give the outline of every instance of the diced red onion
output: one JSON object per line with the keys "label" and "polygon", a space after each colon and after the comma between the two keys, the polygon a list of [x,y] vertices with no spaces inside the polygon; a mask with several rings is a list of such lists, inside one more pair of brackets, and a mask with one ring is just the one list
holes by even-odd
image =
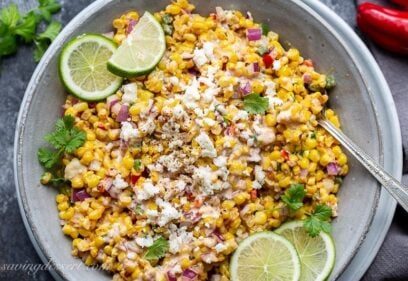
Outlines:
{"label": "diced red onion", "polygon": [[72,194],[72,201],[75,202],[79,201],[83,201],[88,198],[91,198],[91,195],[84,189],[73,189]]}
{"label": "diced red onion", "polygon": [[138,22],[137,20],[130,20],[127,27],[127,32],[128,34],[131,33],[134,28]]}
{"label": "diced red onion", "polygon": [[251,86],[249,82],[250,81],[243,81],[240,85],[240,91],[243,97],[244,96],[245,96],[251,93]]}
{"label": "diced red onion", "polygon": [[112,106],[111,111],[114,115],[118,116],[119,113],[121,109],[121,104],[122,103],[118,102],[116,103]]}
{"label": "diced red onion", "polygon": [[226,240],[225,239],[221,233],[220,233],[218,229],[215,229],[212,234],[215,236],[216,236],[216,238],[222,242]]}
{"label": "diced red onion", "polygon": [[337,163],[333,162],[330,162],[327,166],[327,171],[328,175],[338,175],[338,174],[340,171],[340,169]]}
{"label": "diced red onion", "polygon": [[308,169],[302,169],[300,172],[300,176],[301,178],[305,178],[308,174]]}
{"label": "diced red onion", "polygon": [[189,269],[184,270],[182,274],[183,277],[187,280],[195,280],[198,274],[194,271],[188,268]]}
{"label": "diced red onion", "polygon": [[74,98],[71,100],[71,104],[74,105],[78,103],[78,99]]}
{"label": "diced red onion", "polygon": [[303,80],[305,84],[310,84],[312,80],[312,78],[310,74],[311,73],[305,73],[303,76]]}
{"label": "diced red onion", "polygon": [[175,275],[170,271],[168,271],[167,274],[167,280],[170,281],[177,281],[177,279]]}
{"label": "diced red onion", "polygon": [[117,96],[116,95],[112,95],[108,97],[106,101],[109,108],[109,109],[113,108],[111,107],[116,104],[119,100]]}
{"label": "diced red onion", "polygon": [[258,28],[253,28],[251,29],[247,29],[247,39],[250,41],[255,41],[261,39],[262,35],[262,30]]}
{"label": "diced red onion", "polygon": [[129,117],[129,108],[127,104],[122,104],[119,112],[117,116],[116,121],[121,122],[126,121]]}
{"label": "diced red onion", "polygon": [[253,68],[253,70],[255,73],[260,72],[260,67],[258,62],[256,62],[252,64]]}

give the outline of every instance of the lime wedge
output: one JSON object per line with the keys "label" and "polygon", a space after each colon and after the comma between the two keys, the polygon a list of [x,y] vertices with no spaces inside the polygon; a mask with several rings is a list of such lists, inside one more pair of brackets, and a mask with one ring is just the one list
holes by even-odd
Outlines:
{"label": "lime wedge", "polygon": [[91,101],[100,100],[116,92],[122,83],[122,78],[118,77],[107,70],[107,62],[117,48],[114,42],[104,36],[95,34],[87,34],[76,37],[65,45],[61,53],[59,63],[59,71],[62,82],[69,92],[81,99]]}
{"label": "lime wedge", "polygon": [[321,231],[319,235],[314,238],[308,235],[303,226],[303,221],[294,221],[283,224],[280,228],[278,228],[275,232],[292,242],[296,249],[299,255],[301,263],[301,276],[300,280],[305,281],[315,281],[326,280],[329,276],[334,266],[335,260],[335,248],[332,237],[328,234],[322,231]]}
{"label": "lime wedge", "polygon": [[145,12],[132,31],[119,47],[108,62],[108,69],[114,74],[125,77],[140,76],[151,72],[160,61],[165,51],[166,47],[165,36],[162,28],[158,21],[149,12]]}
{"label": "lime wedge", "polygon": [[252,280],[263,281],[274,281],[299,280],[300,274],[300,261],[294,246],[287,240],[281,236],[271,232],[260,232],[250,236],[242,241],[231,258],[230,265],[231,281],[248,281]]}

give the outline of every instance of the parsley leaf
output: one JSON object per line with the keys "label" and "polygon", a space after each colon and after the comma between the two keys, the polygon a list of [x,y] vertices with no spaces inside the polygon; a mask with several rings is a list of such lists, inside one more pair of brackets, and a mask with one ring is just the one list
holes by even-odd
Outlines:
{"label": "parsley leaf", "polygon": [[295,211],[302,207],[303,205],[303,200],[305,196],[306,193],[304,189],[304,185],[300,184],[292,184],[288,190],[287,190],[286,194],[282,196],[282,201],[283,201],[287,204],[288,208],[294,211]]}
{"label": "parsley leaf", "polygon": [[37,37],[39,40],[43,39],[47,39],[51,41],[53,41],[56,37],[60,31],[62,26],[60,22],[54,21],[52,21],[49,25],[44,32],[40,33]]}
{"label": "parsley leaf", "polygon": [[269,105],[269,100],[265,97],[261,97],[260,94],[254,93],[251,94],[244,97],[244,110],[248,112],[248,113],[257,114],[263,114],[268,109]]}
{"label": "parsley leaf", "polygon": [[328,233],[331,231],[331,226],[329,222],[328,221],[332,215],[332,210],[329,206],[325,205],[317,205],[313,214],[310,215],[304,222],[304,226],[305,228],[307,233],[312,237],[316,237],[320,232],[321,231]]}
{"label": "parsley leaf", "polygon": [[13,29],[17,24],[21,17],[19,10],[16,4],[12,4],[9,6],[1,9],[0,14],[0,21],[1,21],[7,26],[11,29]]}
{"label": "parsley leaf", "polygon": [[39,41],[35,40],[34,42],[36,46],[36,48],[34,52],[34,58],[35,62],[39,62],[42,57],[47,49],[49,45],[46,41]]}
{"label": "parsley leaf", "polygon": [[44,148],[40,148],[38,152],[38,157],[41,164],[46,168],[51,168],[56,165],[59,161],[61,157],[62,153],[73,153],[76,149],[80,147],[84,144],[86,136],[85,132],[73,127],[75,118],[69,115],[56,121],[55,129],[54,132],[50,133],[45,136],[46,141],[50,143],[57,151],[52,151]]}
{"label": "parsley leaf", "polygon": [[38,7],[39,12],[44,19],[49,22],[50,20],[51,22],[51,15],[58,12],[61,8],[61,5],[56,1],[58,0],[38,0],[39,4],[39,9]]}
{"label": "parsley leaf", "polygon": [[168,251],[169,247],[169,242],[165,238],[161,237],[160,238],[154,241],[153,245],[148,248],[146,254],[145,252],[144,258],[148,260],[160,259],[160,258],[164,257],[165,253]]}
{"label": "parsley leaf", "polygon": [[3,36],[0,36],[0,57],[9,55],[14,54],[17,50],[17,42],[16,37],[10,34],[7,34]]}

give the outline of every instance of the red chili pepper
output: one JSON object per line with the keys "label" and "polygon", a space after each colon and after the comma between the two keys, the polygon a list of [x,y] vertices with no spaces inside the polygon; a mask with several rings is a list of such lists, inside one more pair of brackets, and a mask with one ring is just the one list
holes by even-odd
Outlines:
{"label": "red chili pepper", "polygon": [[281,152],[281,156],[285,159],[283,160],[289,160],[289,152],[286,150],[282,150]]}
{"label": "red chili pepper", "polygon": [[273,63],[273,59],[271,55],[267,54],[266,53],[263,57],[263,61],[266,68],[267,68],[271,67]]}
{"label": "red chili pepper", "polygon": [[390,2],[392,2],[403,7],[408,8],[408,0],[390,0]]}
{"label": "red chili pepper", "polygon": [[133,185],[136,184],[136,183],[140,177],[140,175],[131,175],[131,182]]}
{"label": "red chili pepper", "polygon": [[376,43],[386,49],[401,54],[408,54],[408,12],[387,8],[371,3],[364,3],[358,6],[357,23],[361,31],[369,37]]}

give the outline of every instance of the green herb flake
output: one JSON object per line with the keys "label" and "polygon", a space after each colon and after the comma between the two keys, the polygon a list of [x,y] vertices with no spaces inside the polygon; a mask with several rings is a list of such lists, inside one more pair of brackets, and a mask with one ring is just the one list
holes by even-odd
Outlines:
{"label": "green herb flake", "polygon": [[161,237],[154,241],[153,245],[148,248],[146,254],[145,252],[144,258],[148,260],[154,260],[162,258],[165,255],[169,248],[169,242],[165,238]]}
{"label": "green herb flake", "polygon": [[326,87],[324,87],[328,90],[329,90],[333,89],[336,85],[336,80],[334,76],[332,75],[327,75],[326,78]]}
{"label": "green herb flake", "polygon": [[304,222],[304,226],[306,230],[307,233],[312,237],[316,237],[320,232],[321,231],[328,233],[331,231],[331,226],[329,222],[327,221],[331,218],[332,214],[332,210],[329,206],[322,204],[324,205],[317,205],[313,214],[310,215]]}
{"label": "green herb flake", "polygon": [[254,93],[251,94],[244,97],[244,110],[252,114],[264,114],[268,108],[269,106],[269,102],[268,98],[264,97],[261,97],[260,94]]}
{"label": "green herb flake", "polygon": [[140,215],[143,214],[143,209],[141,205],[139,204],[135,206],[134,211],[136,215]]}
{"label": "green herb flake", "polygon": [[286,194],[281,197],[283,202],[285,202],[289,209],[295,211],[299,209],[303,206],[303,200],[305,196],[306,193],[304,189],[304,185],[302,184],[292,184],[287,191]]}
{"label": "green herb flake", "polygon": [[142,163],[141,159],[135,159],[134,162],[133,166],[136,171],[139,171],[141,168]]}
{"label": "green herb flake", "polygon": [[269,26],[267,24],[263,23],[262,24],[261,22],[260,27],[261,25],[262,35],[267,36],[269,32]]}
{"label": "green herb flake", "polygon": [[173,21],[173,17],[169,14],[165,14],[162,16],[162,20],[164,24],[171,24]]}

